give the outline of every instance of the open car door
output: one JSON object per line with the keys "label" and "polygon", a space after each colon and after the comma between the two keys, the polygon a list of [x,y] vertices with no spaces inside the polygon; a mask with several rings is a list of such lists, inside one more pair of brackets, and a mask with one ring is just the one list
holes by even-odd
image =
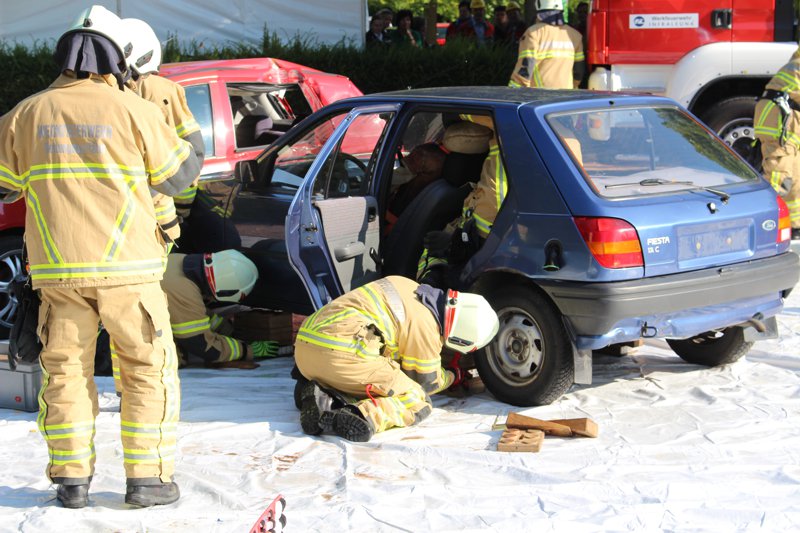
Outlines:
{"label": "open car door", "polygon": [[[378,251],[380,246],[380,212],[375,193],[376,183],[375,176],[387,133],[398,111],[399,105],[375,105],[354,108],[346,116],[338,115],[317,124],[300,140],[309,144],[324,139],[324,144],[314,158],[291,205],[286,219],[285,238],[289,261],[302,280],[316,309],[345,292],[379,277]],[[284,147],[278,155],[278,161],[306,157],[302,141]]]}

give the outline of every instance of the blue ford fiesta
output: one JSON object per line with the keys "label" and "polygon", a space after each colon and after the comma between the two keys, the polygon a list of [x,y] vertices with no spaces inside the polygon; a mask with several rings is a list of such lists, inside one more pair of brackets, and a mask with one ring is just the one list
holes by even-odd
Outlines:
{"label": "blue ford fiesta", "polygon": [[[246,304],[306,313],[351,289],[389,273],[415,277],[426,236],[433,231],[459,231],[466,199],[489,174],[494,181],[493,197],[483,199],[495,212],[466,256],[449,266],[447,285],[485,295],[497,312],[502,326],[494,342],[475,355],[475,364],[488,389],[500,400],[519,406],[543,405],[555,400],[574,384],[591,382],[592,350],[640,339],[663,338],[684,361],[710,366],[731,363],[744,355],[756,340],[777,336],[776,316],[800,275],[798,256],[789,249],[791,234],[787,207],[765,180],[694,117],[671,99],[641,95],[485,87],[456,87],[384,93],[340,101],[318,111],[290,130],[256,159],[239,164],[235,176],[213,178],[202,185],[224,199],[237,240],[259,266],[262,276]],[[491,147],[461,152],[446,148],[447,129],[464,120],[485,124],[491,131]],[[423,144],[433,151],[417,157]]]}

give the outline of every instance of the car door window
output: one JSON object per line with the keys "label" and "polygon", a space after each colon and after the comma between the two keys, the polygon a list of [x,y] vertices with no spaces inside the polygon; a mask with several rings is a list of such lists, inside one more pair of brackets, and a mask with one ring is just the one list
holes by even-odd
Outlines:
{"label": "car door window", "polygon": [[316,179],[314,187],[314,196],[318,198],[339,198],[353,196],[366,196],[369,192],[375,166],[387,125],[393,117],[394,113],[368,113],[354,117],[343,137],[326,160]]}
{"label": "car door window", "polygon": [[214,139],[213,116],[211,105],[210,90],[207,84],[191,86],[185,88],[187,103],[192,114],[200,126],[205,150],[205,157],[214,156]]}

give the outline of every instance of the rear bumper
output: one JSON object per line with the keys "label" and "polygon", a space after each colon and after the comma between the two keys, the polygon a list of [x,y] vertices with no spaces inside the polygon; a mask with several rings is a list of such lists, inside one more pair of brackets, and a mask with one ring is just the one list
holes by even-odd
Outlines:
{"label": "rear bumper", "polygon": [[567,320],[578,340],[578,348],[595,348],[641,336],[656,337],[681,337],[740,323],[759,313],[768,317],[780,311],[782,300],[800,279],[800,257],[792,251],[778,256],[731,265],[678,274],[620,282],[598,283],[537,280],[540,287],[548,294]]}

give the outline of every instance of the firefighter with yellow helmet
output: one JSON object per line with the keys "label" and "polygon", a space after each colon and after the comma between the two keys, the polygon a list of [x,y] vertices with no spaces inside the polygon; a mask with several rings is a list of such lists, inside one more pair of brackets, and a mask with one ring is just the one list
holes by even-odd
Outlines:
{"label": "firefighter with yellow helmet", "polygon": [[301,376],[298,381],[301,424],[304,433],[315,435],[328,431],[350,441],[365,442],[375,434],[393,427],[405,427],[421,421],[431,413],[432,406],[429,395],[439,392],[460,381],[463,376],[443,368],[440,354],[443,346],[461,353],[471,352],[488,344],[499,330],[498,317],[481,295],[442,290],[398,276],[390,276],[367,284],[337,298],[308,317],[300,327],[295,344],[295,360]]}
{"label": "firefighter with yellow helmet", "polygon": [[165,242],[161,239],[149,188],[170,196],[186,188],[200,171],[191,145],[178,137],[155,105],[124,89],[124,72],[131,45],[119,17],[99,5],[83,12],[57,42],[55,58],[62,74],[46,90],[25,99],[0,119],[0,193],[5,203],[23,195],[27,203],[26,242],[33,286],[42,298],[37,331],[43,346],[40,357],[43,373],[38,424],[49,450],[48,478],[57,485],[57,499],[67,508],[85,507],[95,462],[95,418],[99,410],[92,368],[98,324],[101,320],[119,346],[122,379],[126,392],[121,403],[120,420],[124,467],[127,480],[126,503],[138,506],[172,503],[180,496],[173,478],[180,399],[177,362],[164,295],[159,284],[164,268]]}
{"label": "firefighter with yellow helmet", "polygon": [[800,239],[800,156],[798,152],[800,148],[800,47],[790,59],[769,82],[756,105],[754,119],[756,137],[760,142],[763,160],[762,171],[765,178],[785,201],[789,209],[792,231],[792,239]]}
{"label": "firefighter with yellow helmet", "polygon": [[534,87],[558,89],[571,89],[577,87],[585,74],[585,59],[582,36],[578,31],[563,22],[563,0],[536,0],[537,22],[526,30],[519,42],[519,50],[518,59],[513,71],[508,86],[513,87]]}

